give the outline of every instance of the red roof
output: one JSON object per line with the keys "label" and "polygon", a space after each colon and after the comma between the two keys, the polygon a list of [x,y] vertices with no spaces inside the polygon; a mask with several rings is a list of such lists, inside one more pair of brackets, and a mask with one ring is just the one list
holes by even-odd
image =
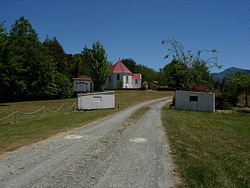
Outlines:
{"label": "red roof", "polygon": [[141,74],[132,74],[132,77],[135,79],[141,79]]}
{"label": "red roof", "polygon": [[111,73],[133,73],[120,61],[117,62],[117,63],[112,66]]}
{"label": "red roof", "polygon": [[91,81],[93,80],[89,77],[85,76],[79,76],[81,77],[73,78],[72,77],[73,80],[86,81]]}

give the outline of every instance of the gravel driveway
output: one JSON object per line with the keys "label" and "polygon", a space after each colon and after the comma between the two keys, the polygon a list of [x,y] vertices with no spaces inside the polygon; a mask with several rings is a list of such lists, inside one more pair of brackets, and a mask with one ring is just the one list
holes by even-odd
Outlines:
{"label": "gravel driveway", "polygon": [[[1,159],[0,160],[0,187],[93,187],[107,188],[112,187],[116,188],[121,187],[127,188],[132,187],[138,188],[143,187],[153,188],[158,187],[174,187],[174,180],[171,169],[171,161],[168,153],[169,149],[164,131],[161,125],[160,111],[163,106],[171,98],[164,98],[164,99],[145,102],[108,117],[84,127],[78,128],[71,131],[46,140],[40,143],[25,147]],[[138,109],[146,105],[150,105],[150,110],[143,115],[136,123],[126,127],[124,125],[128,117]]]}

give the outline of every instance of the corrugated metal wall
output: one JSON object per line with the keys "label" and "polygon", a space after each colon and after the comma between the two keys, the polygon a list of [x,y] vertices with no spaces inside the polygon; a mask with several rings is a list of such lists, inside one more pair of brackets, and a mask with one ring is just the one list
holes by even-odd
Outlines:
{"label": "corrugated metal wall", "polygon": [[209,93],[195,92],[189,91],[177,90],[176,93],[176,98],[175,105],[177,109],[191,110],[196,111],[210,112],[214,112],[215,110],[215,94],[213,93]]}

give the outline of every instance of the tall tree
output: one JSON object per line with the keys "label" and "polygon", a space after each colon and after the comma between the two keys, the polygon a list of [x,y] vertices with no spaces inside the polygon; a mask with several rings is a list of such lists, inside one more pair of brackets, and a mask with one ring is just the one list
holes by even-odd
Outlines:
{"label": "tall tree", "polygon": [[157,82],[161,84],[165,84],[163,83],[163,79],[161,77],[162,75],[157,71],[156,71],[153,69],[144,65],[138,64],[131,58],[126,58],[121,60],[124,64],[127,67],[134,73],[138,73],[142,74],[142,77],[143,81],[152,82]]}
{"label": "tall tree", "polygon": [[131,72],[136,73],[138,73],[135,71],[139,71],[137,69],[137,65],[135,61],[131,58],[126,58],[121,60],[122,62]]}
{"label": "tall tree", "polygon": [[[185,71],[184,75],[185,75],[183,82],[184,89],[192,90],[196,90],[196,88],[204,88],[208,89],[212,80],[209,74],[209,68],[215,66],[219,68],[221,67],[217,64],[217,58],[216,54],[217,54],[216,50],[198,50],[197,52],[193,52],[189,50],[187,51],[186,52],[182,44],[176,40],[164,40],[161,44],[166,44],[170,46],[168,50],[168,52],[165,58],[170,58],[168,57],[172,55],[173,60],[178,62],[186,66],[188,68],[183,71]],[[205,61],[202,56],[203,53],[210,53],[213,55],[208,58]]]}
{"label": "tall tree", "polygon": [[68,74],[68,69],[66,53],[65,53],[63,48],[59,42],[56,38],[57,37],[54,37],[51,39],[47,36],[43,44],[48,50],[50,55],[54,58],[54,60],[56,67],[57,71],[63,74]]}
{"label": "tall tree", "polygon": [[186,76],[186,74],[188,67],[184,63],[179,61],[175,59],[173,59],[171,63],[166,65],[165,66],[162,70],[162,74],[163,74],[166,80],[166,83],[168,87],[179,89],[183,89],[186,88],[186,84],[185,82],[187,74]]}
{"label": "tall tree", "polygon": [[8,59],[8,72],[9,70],[11,80],[10,81],[10,93],[12,93],[14,98],[21,98],[26,97],[32,95],[32,90],[28,87],[31,87],[34,80],[35,75],[38,70],[37,61],[39,63],[37,53],[38,55],[40,44],[37,35],[35,31],[32,27],[30,23],[24,17],[20,17],[12,26],[10,32],[8,50],[9,50]]}
{"label": "tall tree", "polygon": [[7,50],[8,38],[8,34],[4,25],[4,24],[5,23],[0,21],[0,102],[4,100],[4,99],[8,97],[6,90],[8,89],[9,85],[8,83],[9,79],[7,69],[7,56],[8,52]]}
{"label": "tall tree", "polygon": [[43,47],[38,38],[37,34],[28,20],[21,16],[12,26],[10,32],[8,43],[8,74],[10,79],[9,82],[9,91],[8,89],[9,96],[16,100],[33,99],[37,99],[52,98],[58,94],[57,82],[56,77],[57,73],[53,59],[49,54],[48,50],[44,47]]}
{"label": "tall tree", "polygon": [[70,76],[73,77],[77,77],[83,75],[89,75],[88,70],[88,68],[85,61],[84,62],[83,55],[81,54],[75,54],[73,55],[68,55],[68,58],[67,58],[69,62],[68,65],[69,63],[69,68]]}
{"label": "tall tree", "polygon": [[92,79],[94,83],[94,90],[97,91],[103,91],[103,89],[102,87],[107,79],[109,75],[110,71],[110,64],[108,61],[106,52],[104,48],[100,42],[98,41],[94,43],[93,42],[92,48],[88,48],[85,46],[82,52],[84,60],[85,60],[89,70],[89,75]]}

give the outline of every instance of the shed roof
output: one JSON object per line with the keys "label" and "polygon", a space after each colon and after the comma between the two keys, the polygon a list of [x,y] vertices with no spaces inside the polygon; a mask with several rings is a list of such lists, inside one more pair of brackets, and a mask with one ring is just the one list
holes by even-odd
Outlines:
{"label": "shed roof", "polygon": [[111,73],[128,73],[132,74],[132,72],[119,60],[120,61],[116,61],[118,62],[112,66]]}
{"label": "shed roof", "polygon": [[78,76],[80,77],[72,78],[73,80],[86,81],[92,81],[92,79],[90,77],[86,76]]}

